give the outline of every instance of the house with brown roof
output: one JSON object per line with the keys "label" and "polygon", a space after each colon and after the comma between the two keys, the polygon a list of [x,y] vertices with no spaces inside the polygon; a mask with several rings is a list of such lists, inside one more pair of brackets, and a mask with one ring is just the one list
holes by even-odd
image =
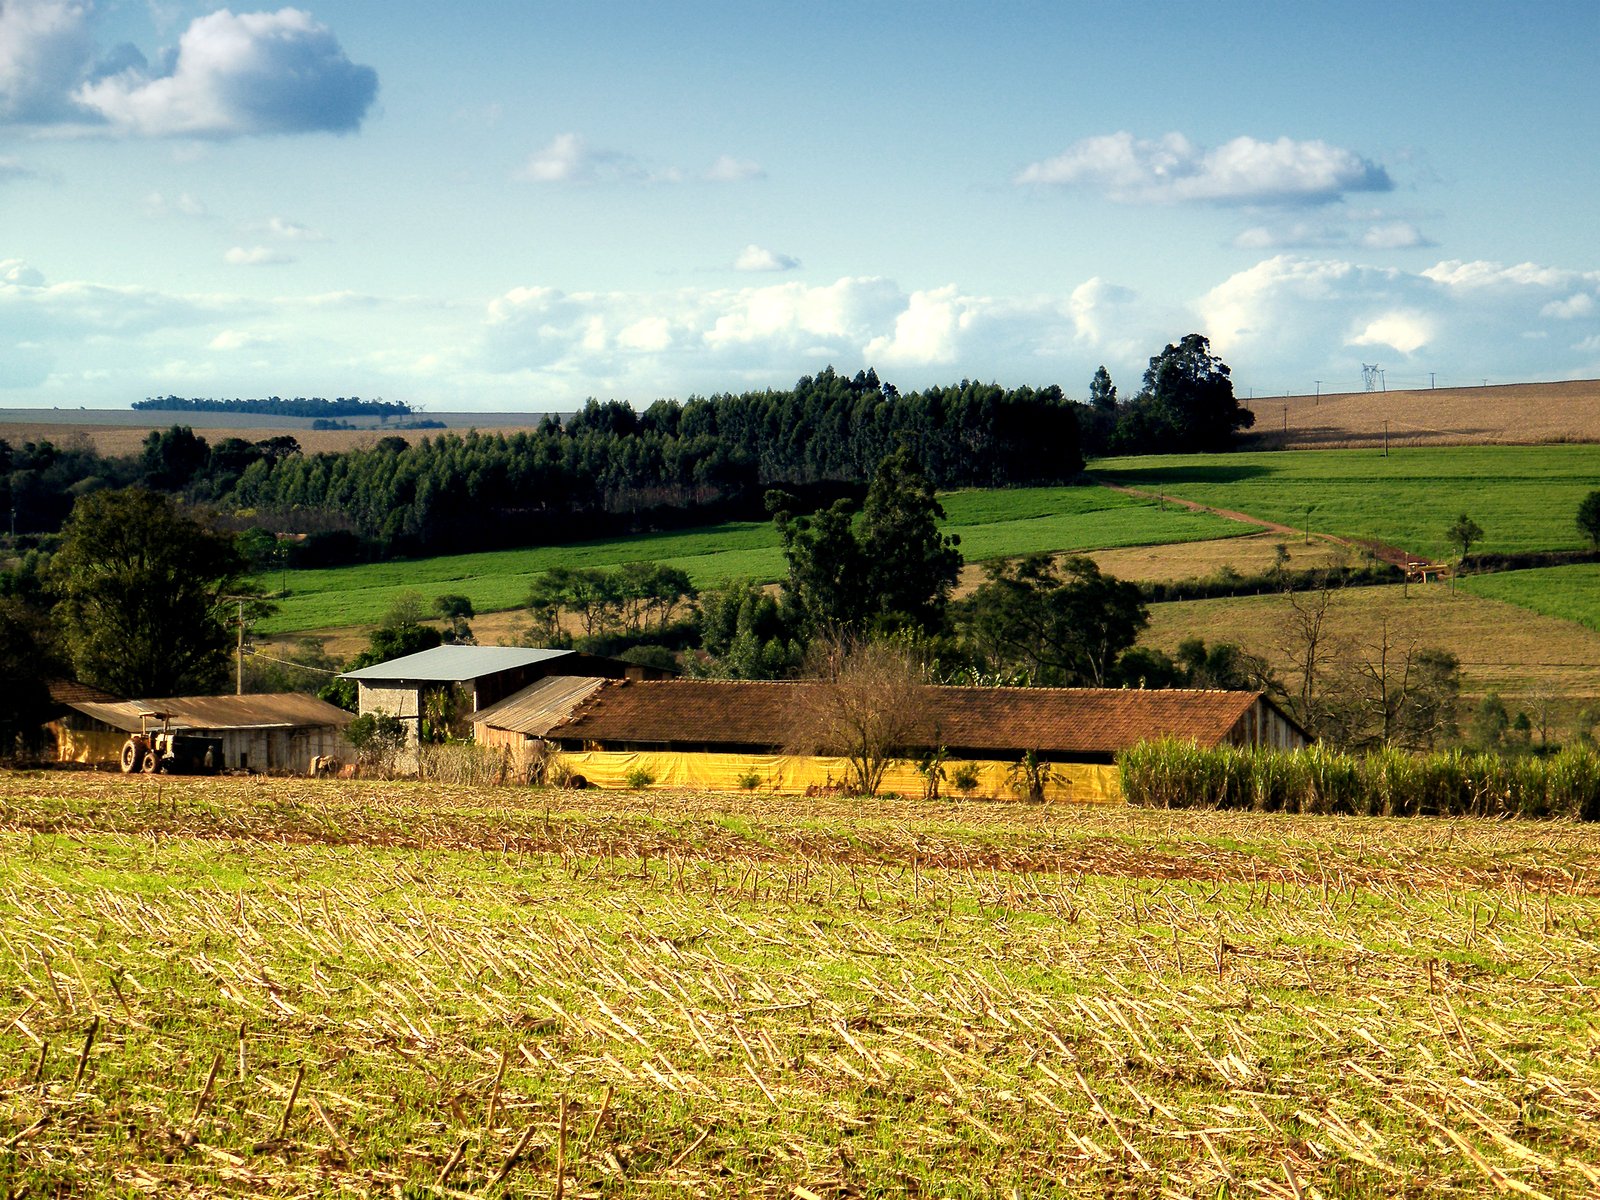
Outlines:
{"label": "house with brown roof", "polygon": [[[631,771],[645,770],[659,781],[706,787],[755,775],[773,790],[786,791],[831,785],[843,777],[841,764],[787,752],[798,742],[798,715],[808,708],[803,690],[825,686],[806,682],[688,680],[614,681],[594,679],[579,687],[530,689],[474,717],[479,740],[510,746],[515,738],[547,743],[589,782],[607,786]],[[1173,736],[1208,747],[1220,745],[1299,747],[1309,743],[1308,735],[1262,693],[1238,691],[944,687],[926,686],[917,705],[915,744],[899,748],[904,765],[885,784],[894,791],[921,790],[925,782],[908,763],[937,750],[945,758],[947,774],[957,763],[973,763],[989,795],[1004,793],[1012,767],[1027,754],[1050,765],[1058,798],[1115,799],[1115,755],[1141,741]]]}

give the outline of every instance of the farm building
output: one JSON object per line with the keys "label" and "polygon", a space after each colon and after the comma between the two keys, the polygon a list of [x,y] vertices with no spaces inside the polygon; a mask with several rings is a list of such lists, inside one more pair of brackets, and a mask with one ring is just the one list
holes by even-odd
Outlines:
{"label": "farm building", "polygon": [[377,713],[396,717],[407,724],[409,738],[414,744],[427,697],[459,686],[465,713],[483,710],[543,678],[579,676],[639,680],[663,678],[666,671],[573,651],[493,646],[445,645],[345,673],[342,677],[358,683],[360,714]]}
{"label": "farm building", "polygon": [[[622,786],[629,772],[644,771],[662,785],[719,788],[746,786],[753,777],[765,791],[797,792],[839,784],[848,770],[842,760],[784,753],[796,741],[797,690],[814,686],[806,683],[692,680],[625,682],[587,679],[559,688],[550,680],[474,716],[478,740],[515,749],[543,740],[560,750],[565,768],[600,786]],[[1051,765],[1047,798],[1102,802],[1118,798],[1114,755],[1140,741],[1169,736],[1215,745],[1304,746],[1309,737],[1261,693],[1220,691],[939,687],[923,688],[918,740],[884,779],[885,790],[920,794],[926,779],[909,760],[942,748],[948,778],[963,764],[972,764],[976,795],[1010,795],[1014,766],[1027,753]]]}
{"label": "farm building", "polygon": [[51,691],[59,715],[46,726],[55,738],[57,761],[102,765],[116,764],[129,734],[160,725],[158,714],[166,714],[171,728],[222,740],[225,769],[306,772],[312,756],[323,755],[348,759],[352,752],[342,733],[352,714],[313,696],[296,693],[206,696],[121,701],[79,684],[52,684]]}

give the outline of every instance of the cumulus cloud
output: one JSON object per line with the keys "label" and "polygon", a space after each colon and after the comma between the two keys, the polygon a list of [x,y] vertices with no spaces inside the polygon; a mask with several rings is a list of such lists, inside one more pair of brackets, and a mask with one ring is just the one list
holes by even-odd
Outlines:
{"label": "cumulus cloud", "polygon": [[0,6],[0,123],[43,124],[69,119],[74,113],[69,93],[91,70],[93,46],[89,4],[59,0],[9,0]]}
{"label": "cumulus cloud", "polygon": [[749,244],[741,251],[734,261],[734,269],[743,272],[781,272],[798,268],[801,264],[797,258],[776,252],[755,244]]}
{"label": "cumulus cloud", "polygon": [[120,46],[98,63],[92,59],[92,6],[72,0],[10,0],[0,8],[0,120],[13,123],[96,129],[117,136],[224,138],[248,135],[352,131],[360,125],[377,92],[377,73],[350,60],[332,32],[299,9],[239,14],[223,9],[193,20],[172,50],[160,54],[153,66],[134,46]]}
{"label": "cumulus cloud", "polygon": [[1197,300],[1195,310],[1218,352],[1230,360],[1296,376],[1342,363],[1345,347],[1353,360],[1381,351],[1424,368],[1532,379],[1588,374],[1596,367],[1582,347],[1597,315],[1580,302],[1565,316],[1573,295],[1589,295],[1600,283],[1600,272],[1580,272],[1528,263],[1510,267],[1490,262],[1446,261],[1416,272],[1337,259],[1275,256],[1226,279]]}
{"label": "cumulus cloud", "polygon": [[1349,192],[1390,191],[1394,185],[1384,168],[1351,151],[1317,140],[1297,141],[1284,137],[1269,142],[1241,136],[1214,148],[1196,146],[1180,133],[1169,133],[1158,139],[1140,139],[1125,131],[1083,139],[1055,157],[1030,164],[1015,176],[1016,184],[1087,188],[1120,203],[1149,204],[1196,202],[1230,205],[1298,205],[1330,203]]}
{"label": "cumulus cloud", "polygon": [[294,261],[292,257],[282,252],[264,246],[246,247],[235,246],[229,249],[224,256],[225,263],[235,266],[268,266],[289,264]]}

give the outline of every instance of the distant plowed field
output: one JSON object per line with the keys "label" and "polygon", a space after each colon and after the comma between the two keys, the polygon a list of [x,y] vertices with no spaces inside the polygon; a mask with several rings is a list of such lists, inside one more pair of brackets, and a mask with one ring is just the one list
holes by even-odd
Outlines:
{"label": "distant plowed field", "polygon": [[1600,441],[1600,379],[1559,382],[1274,398],[1258,397],[1244,402],[1257,416],[1248,444],[1259,449],[1353,448],[1383,445],[1386,430],[1390,445],[1532,444]]}

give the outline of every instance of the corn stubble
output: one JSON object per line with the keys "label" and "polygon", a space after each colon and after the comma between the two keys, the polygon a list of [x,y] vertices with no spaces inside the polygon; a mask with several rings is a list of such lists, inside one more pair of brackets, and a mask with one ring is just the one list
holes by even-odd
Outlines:
{"label": "corn stubble", "polygon": [[145,781],[56,775],[0,778],[0,1186],[19,1192],[487,1196],[1220,1195],[1282,1197],[1488,1193],[1579,1197],[1600,1190],[1599,853],[1592,831],[1564,823],[1407,820],[680,795],[625,796],[322,781]]}

